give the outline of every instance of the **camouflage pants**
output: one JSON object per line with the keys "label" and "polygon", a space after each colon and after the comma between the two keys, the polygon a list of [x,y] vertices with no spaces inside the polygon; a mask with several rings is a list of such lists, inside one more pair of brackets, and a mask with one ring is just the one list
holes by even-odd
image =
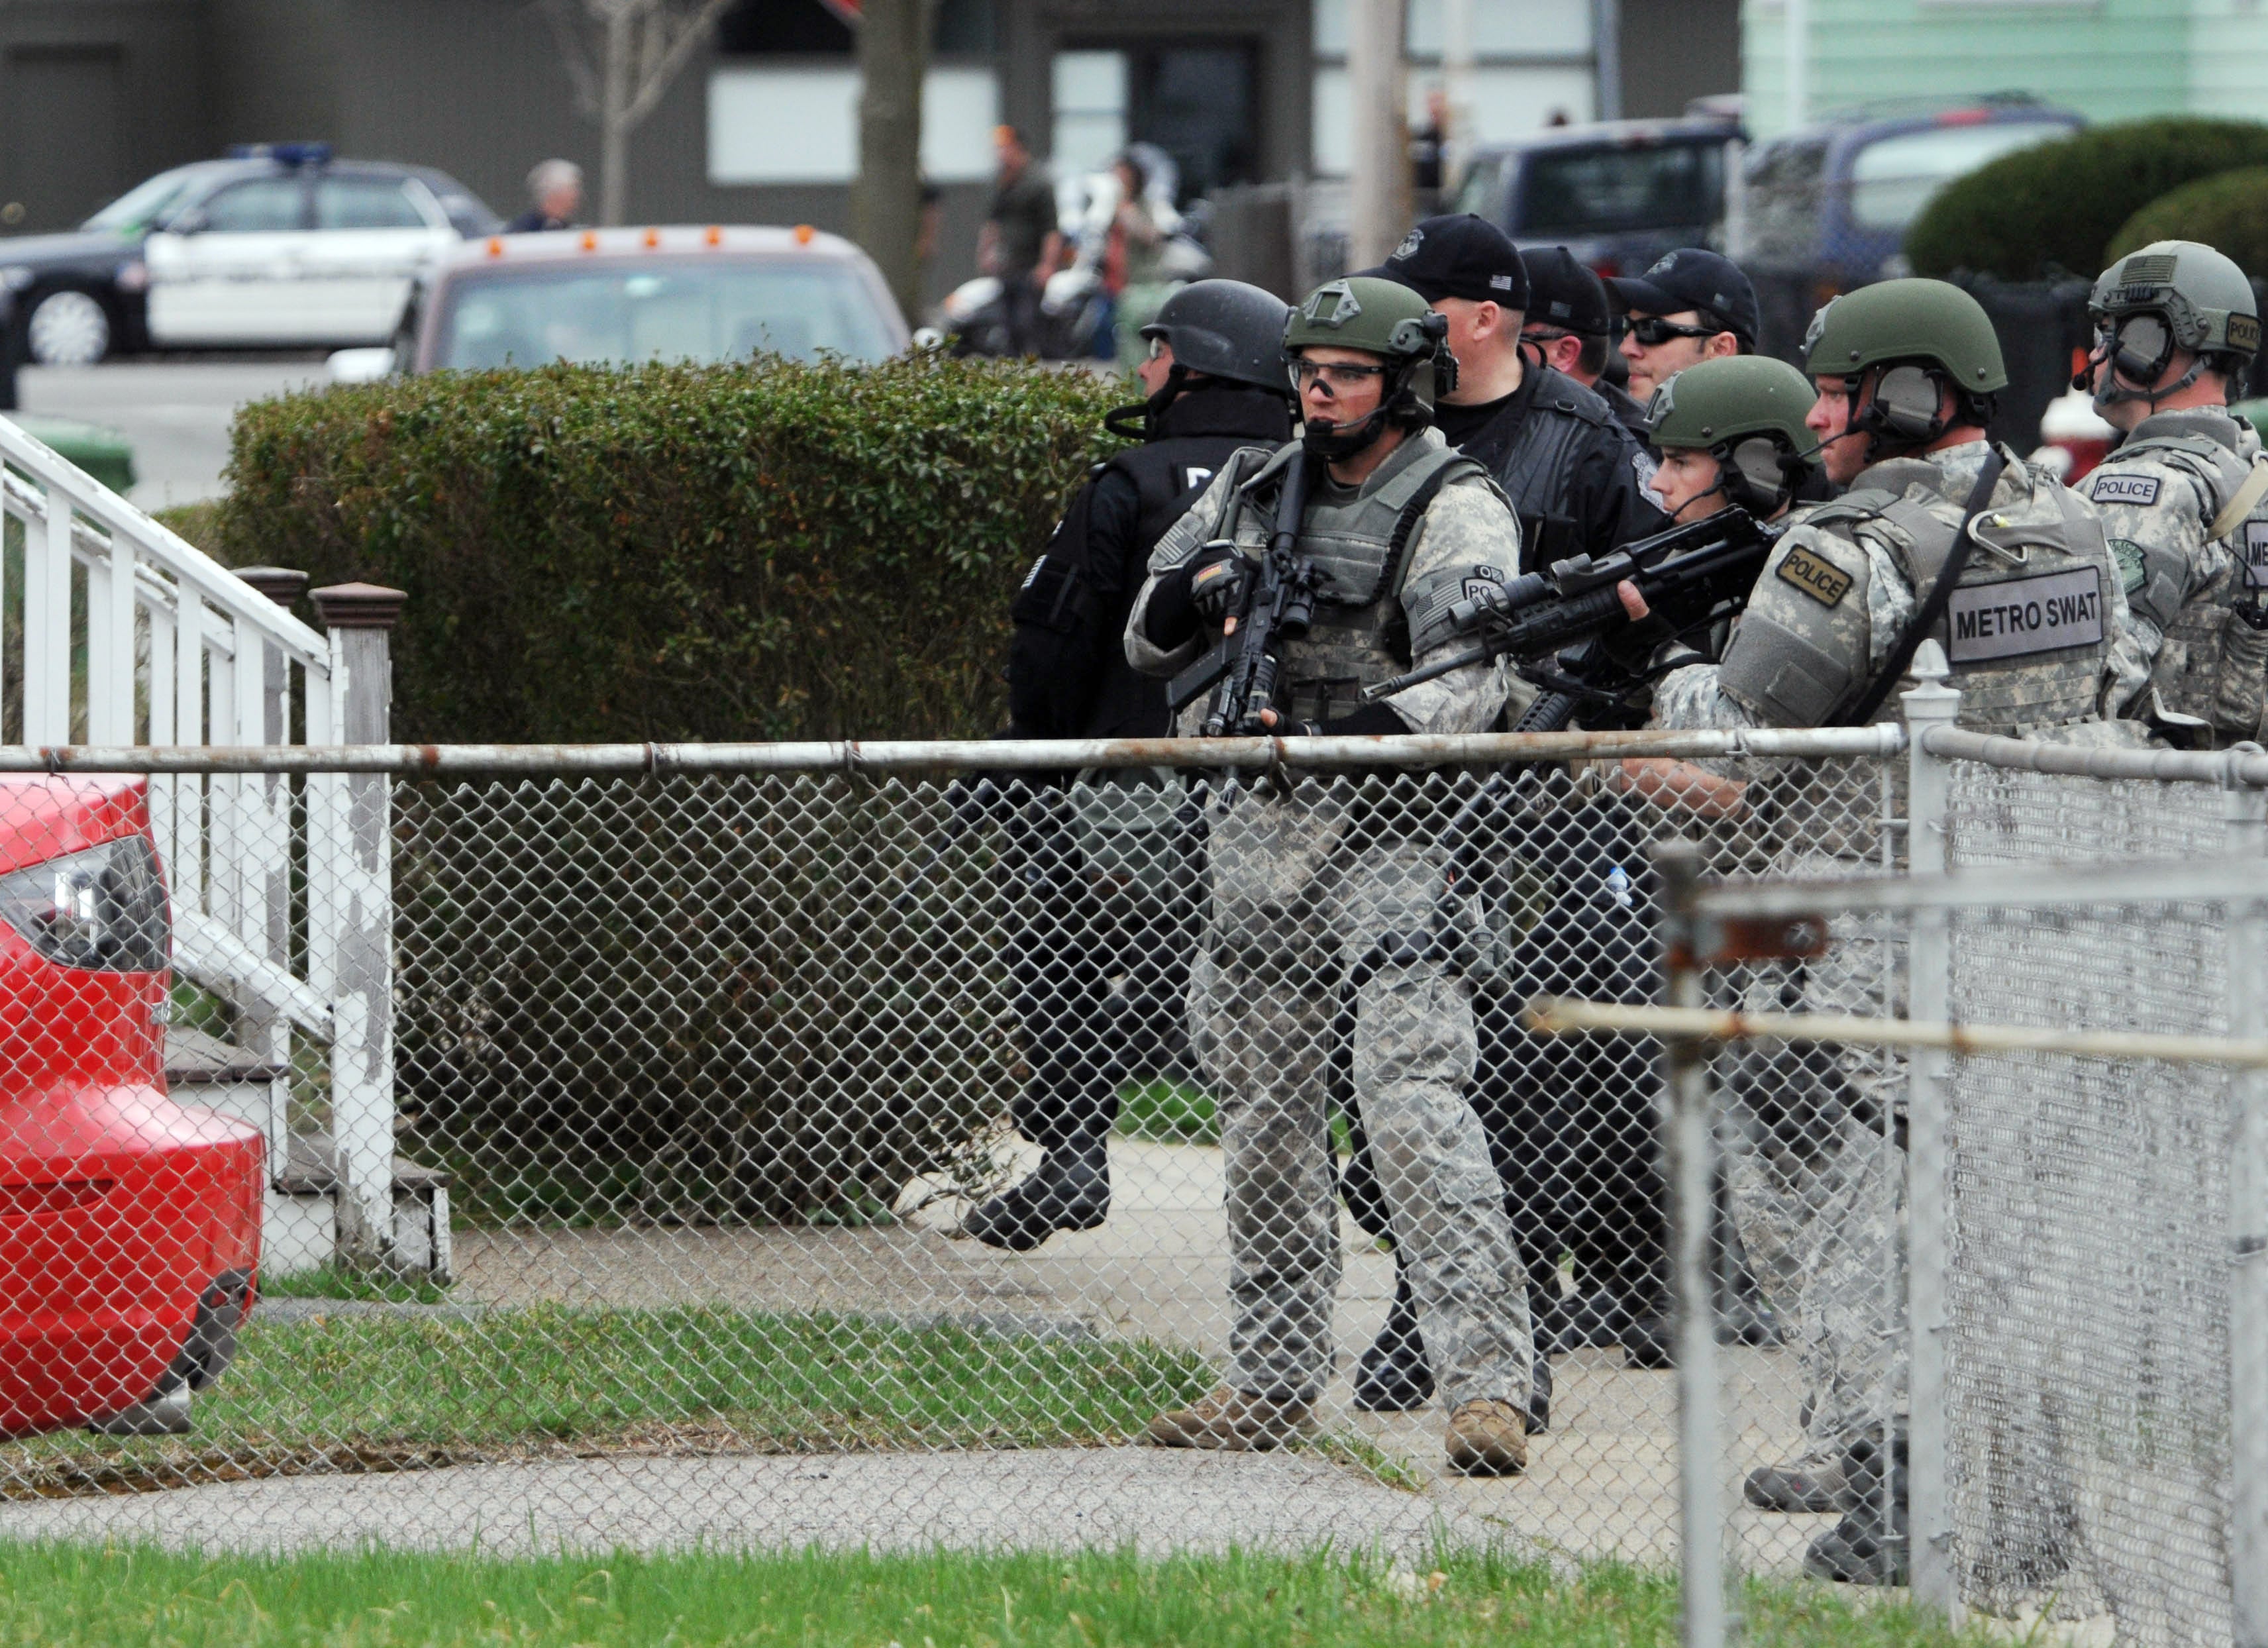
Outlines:
{"label": "camouflage pants", "polygon": [[[1909,1355],[1905,1311],[1905,1162],[1885,1120],[1904,1113],[1904,1061],[1874,1050],[1791,1047],[1743,1056],[1727,1087],[1730,1146],[1727,1166],[1735,1224],[1765,1294],[1793,1335],[1807,1385],[1803,1421],[1807,1455],[1827,1455],[1906,1412]],[[1826,956],[1759,979],[1744,995],[1749,1010],[1903,1014],[1902,954],[1896,924],[1881,917],[1845,916],[1836,919]]]}
{"label": "camouflage pants", "polygon": [[[1330,1034],[1341,1013],[1341,983],[1386,934],[1425,935],[1444,879],[1437,853],[1406,841],[1347,848],[1338,792],[1310,781],[1283,800],[1241,791],[1212,813],[1209,856],[1213,916],[1192,970],[1192,1045],[1219,1099],[1226,1161],[1233,1315],[1231,1385],[1247,1393],[1300,1401],[1317,1397],[1335,1368],[1331,1316],[1342,1262],[1325,1088]],[[1489,1397],[1527,1407],[1533,1358],[1524,1275],[1480,1121],[1464,1096],[1476,1062],[1470,987],[1439,960],[1379,967],[1352,991],[1352,1081],[1444,1407]]]}

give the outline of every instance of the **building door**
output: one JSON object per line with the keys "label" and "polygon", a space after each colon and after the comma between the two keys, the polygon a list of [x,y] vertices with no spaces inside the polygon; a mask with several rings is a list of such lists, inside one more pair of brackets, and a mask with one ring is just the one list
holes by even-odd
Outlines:
{"label": "building door", "polygon": [[1258,144],[1255,90],[1255,51],[1251,44],[1154,47],[1136,54],[1129,125],[1130,140],[1152,142],[1173,156],[1179,168],[1182,203],[1223,185],[1252,180]]}
{"label": "building door", "polygon": [[124,175],[122,56],[114,48],[19,49],[9,52],[0,68],[0,107],[4,107],[4,143],[0,154],[0,206],[21,207],[6,212],[6,232],[33,232],[72,228],[135,180]]}
{"label": "building door", "polygon": [[1054,163],[1059,176],[1098,169],[1129,143],[1147,142],[1165,151],[1178,166],[1178,198],[1182,204],[1222,185],[1251,180],[1258,151],[1255,44],[1245,40],[1199,45],[1105,40],[1082,42],[1057,55],[1053,63]]}

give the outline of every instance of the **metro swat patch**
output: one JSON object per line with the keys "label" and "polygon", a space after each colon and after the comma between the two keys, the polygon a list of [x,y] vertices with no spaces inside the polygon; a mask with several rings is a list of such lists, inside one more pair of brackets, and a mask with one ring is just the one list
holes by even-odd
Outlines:
{"label": "metro swat patch", "polygon": [[2113,537],[2108,541],[2108,546],[2120,573],[2124,590],[2129,596],[2140,588],[2146,576],[2144,552],[2140,545],[2133,541]]}
{"label": "metro swat patch", "polygon": [[1839,605],[1853,584],[1853,577],[1800,546],[1793,546],[1778,567],[1777,576],[1814,600],[1830,607]]}
{"label": "metro swat patch", "polygon": [[2244,581],[2246,587],[2253,589],[2268,588],[2268,521],[2253,520],[2244,523]]}
{"label": "metro swat patch", "polygon": [[1955,665],[1991,661],[2102,643],[2106,633],[2099,576],[2093,566],[1955,589],[1948,604],[1948,658]]}
{"label": "metro swat patch", "polygon": [[2095,503],[2128,504],[2147,506],[2156,504],[2160,494],[2161,480],[2154,476],[2107,474],[2096,476],[2088,496]]}

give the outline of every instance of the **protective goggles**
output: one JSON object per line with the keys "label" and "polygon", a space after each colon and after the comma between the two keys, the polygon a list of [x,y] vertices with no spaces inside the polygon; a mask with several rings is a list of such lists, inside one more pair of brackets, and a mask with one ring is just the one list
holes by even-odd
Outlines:
{"label": "protective goggles", "polygon": [[2103,317],[2097,320],[2095,344],[2090,357],[2096,360],[2108,359],[2117,375],[2139,388],[2154,387],[2172,360],[2176,344],[2171,327],[2162,315],[2144,312],[2114,318]]}
{"label": "protective goggles", "polygon": [[1304,392],[1310,384],[1320,379],[1326,389],[1334,394],[1353,391],[1370,379],[1383,378],[1388,368],[1380,364],[1319,364],[1296,358],[1288,364],[1289,378],[1295,390]]}
{"label": "protective goggles", "polygon": [[1675,323],[1658,316],[1631,317],[1626,327],[1627,335],[1645,347],[1658,347],[1675,338],[1705,339],[1715,335],[1719,328]]}

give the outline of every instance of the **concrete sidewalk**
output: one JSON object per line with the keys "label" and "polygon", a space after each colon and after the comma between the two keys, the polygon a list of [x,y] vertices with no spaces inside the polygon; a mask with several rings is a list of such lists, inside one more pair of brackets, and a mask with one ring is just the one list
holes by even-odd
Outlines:
{"label": "concrete sidewalk", "polygon": [[[1128,1448],[772,1457],[747,1455],[728,1428],[696,1428],[634,1454],[468,1465],[413,1473],[272,1478],[107,1498],[0,1505],[0,1533],[141,1534],[176,1541],[325,1543],[370,1538],[453,1546],[504,1537],[541,1547],[693,1541],[778,1546],[808,1541],[1116,1543],[1130,1537],[1175,1543],[1386,1541],[1403,1549],[1436,1532],[1568,1556],[1666,1563],[1676,1555],[1673,1375],[1625,1369],[1618,1349],[1578,1350],[1557,1358],[1551,1429],[1532,1441],[1530,1472],[1521,1479],[1476,1482],[1445,1473],[1440,1412],[1382,1416],[1352,1410],[1348,1376],[1382,1319],[1393,1286],[1391,1258],[1348,1223],[1346,1276],[1336,1316],[1341,1371],[1322,1405],[1325,1430],[1366,1437],[1423,1487],[1400,1492],[1359,1468],[1316,1456],[1221,1456]],[[1221,1153],[1216,1148],[1113,1141],[1113,1213],[1098,1231],[1059,1234],[1034,1254],[1011,1255],[955,1236],[961,1209],[940,1200],[892,1224],[870,1227],[521,1229],[460,1232],[453,1309],[509,1310],[541,1302],[619,1309],[704,1303],[740,1309],[964,1321],[980,1331],[1152,1340],[1226,1357],[1229,1329]],[[1728,1498],[1745,1468],[1793,1452],[1800,1394],[1790,1354],[1727,1350]],[[1764,1516],[1742,1509],[1734,1519],[1737,1549],[1751,1568],[1791,1571],[1825,1518]]]}

